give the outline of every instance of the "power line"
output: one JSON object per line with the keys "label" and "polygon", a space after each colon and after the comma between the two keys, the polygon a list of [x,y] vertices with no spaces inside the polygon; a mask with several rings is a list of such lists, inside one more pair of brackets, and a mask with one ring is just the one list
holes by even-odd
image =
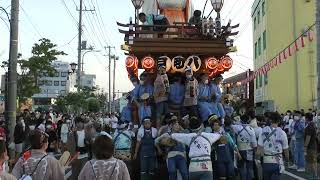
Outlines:
{"label": "power line", "polygon": [[65,44],[62,45],[56,48],[58,49],[62,48],[68,45],[70,45],[70,44],[78,35],[77,33],[72,39]]}
{"label": "power line", "polygon": [[[99,14],[100,19],[102,23],[102,25],[104,30],[107,31],[107,29],[104,22],[102,18],[102,13],[101,15],[100,7],[98,1],[99,0],[96,0],[98,14]],[[110,43],[111,41],[109,37],[107,32],[106,34],[107,38],[109,41]],[[91,0],[92,2],[93,5],[93,0]],[[112,16],[113,18],[113,15]]]}
{"label": "power line", "polygon": [[24,9],[20,3],[19,5],[25,15],[29,22],[32,26],[38,35],[42,38],[43,38],[43,37],[35,25],[32,21],[28,14],[27,13]]}
{"label": "power line", "polygon": [[10,30],[9,26],[4,18],[0,16],[0,18],[4,23],[8,29],[10,32]]}
{"label": "power line", "polygon": [[78,22],[69,9],[65,1],[66,0],[61,0],[61,2],[69,15],[72,19],[76,26],[78,26]]}
{"label": "power line", "polygon": [[[104,29],[101,24],[98,15],[97,17],[97,13],[92,12],[93,18],[92,18],[94,23],[95,23],[96,26],[100,34],[103,39],[103,41],[107,44],[109,44],[104,32]],[[93,7],[95,10],[95,7],[93,3],[93,1],[91,1]]]}
{"label": "power line", "polygon": [[89,24],[91,31],[91,32],[95,38],[97,41],[98,39],[98,42],[101,46],[102,49],[104,46],[101,41],[99,37],[97,36],[95,26],[93,24],[89,15],[85,14],[85,17],[87,21]]}

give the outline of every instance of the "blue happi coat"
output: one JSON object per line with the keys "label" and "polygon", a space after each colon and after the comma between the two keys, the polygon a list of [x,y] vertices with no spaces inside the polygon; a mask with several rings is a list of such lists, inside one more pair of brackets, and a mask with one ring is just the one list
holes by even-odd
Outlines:
{"label": "blue happi coat", "polygon": [[225,117],[225,113],[222,103],[221,105],[222,94],[221,90],[217,84],[213,83],[212,84],[211,82],[210,87],[211,94],[215,94],[216,96],[216,100],[212,102],[213,106],[217,107],[218,111],[218,117],[224,118]]}
{"label": "blue happi coat", "polygon": [[139,109],[139,116],[140,122],[146,117],[151,117],[151,107],[150,105],[146,105],[144,101],[139,98],[145,93],[148,93],[150,96],[150,98],[153,94],[154,89],[152,85],[148,84],[149,85],[142,85],[140,84],[133,90],[134,98],[139,101],[138,102],[140,106]]}
{"label": "blue happi coat", "polygon": [[127,106],[124,107],[121,112],[121,120],[127,122],[132,122],[132,110],[130,105],[128,102]]}
{"label": "blue happi coat", "polygon": [[[219,115],[219,111],[216,105],[215,107],[211,100],[211,95],[210,86],[202,83],[200,83],[199,86],[198,91],[199,89],[198,102],[198,107],[200,114],[201,118],[203,122],[208,120],[208,117],[213,114]],[[209,100],[204,100],[205,97],[209,98],[207,99]]]}
{"label": "blue happi coat", "polygon": [[169,99],[171,103],[177,104],[180,105],[183,103],[185,93],[185,89],[183,85],[180,83],[176,82],[172,84],[171,83],[170,88]]}

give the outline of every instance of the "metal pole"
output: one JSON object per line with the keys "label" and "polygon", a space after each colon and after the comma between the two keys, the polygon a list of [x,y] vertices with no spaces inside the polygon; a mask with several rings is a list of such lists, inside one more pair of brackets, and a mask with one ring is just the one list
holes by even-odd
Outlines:
{"label": "metal pole", "polygon": [[[296,97],[296,109],[300,110],[300,99],[299,97],[300,93],[299,84],[300,86],[299,75],[299,71],[298,58],[296,53],[292,56],[294,56],[295,68],[294,66],[295,79]],[[297,38],[296,21],[296,0],[292,0],[292,18],[293,24],[292,22],[293,28],[292,34],[293,32],[293,38],[295,39]]]}
{"label": "metal pole", "polygon": [[115,112],[115,95],[116,97],[115,88],[115,78],[116,64],[116,57],[114,57],[114,61],[112,62],[114,62],[113,77],[113,102],[112,100],[113,104],[113,112]]}
{"label": "metal pole", "polygon": [[318,80],[317,87],[317,106],[319,109],[320,105],[320,1],[318,0],[316,0],[316,23],[317,45],[317,76]]}
{"label": "metal pole", "polygon": [[7,111],[8,115],[8,119],[9,135],[10,133],[9,139],[9,143],[13,142],[13,135],[16,122],[16,118],[17,98],[17,67],[18,45],[18,32],[19,4],[19,0],[11,0],[11,10],[10,31],[10,45],[9,56],[8,77],[8,109]]}
{"label": "metal pole", "polygon": [[108,110],[110,114],[111,112],[111,98],[112,100],[111,95],[112,97],[111,90],[111,46],[108,46],[108,50],[109,64],[108,71],[109,69],[109,99]]}
{"label": "metal pole", "polygon": [[78,62],[77,79],[77,91],[80,92],[81,86],[81,72],[82,68],[80,67],[82,67],[81,60],[81,43],[82,39],[81,41],[82,31],[82,14],[83,4],[83,0],[80,0],[79,18],[78,33]]}

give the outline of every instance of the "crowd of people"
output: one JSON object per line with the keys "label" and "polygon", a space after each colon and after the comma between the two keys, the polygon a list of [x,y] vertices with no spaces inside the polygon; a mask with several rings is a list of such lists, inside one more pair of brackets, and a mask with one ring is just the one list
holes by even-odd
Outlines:
{"label": "crowd of people", "polygon": [[[277,112],[268,112],[260,116],[256,116],[253,109],[248,109],[246,113],[241,114],[232,108],[230,97],[223,97],[219,87],[223,76],[218,76],[211,80],[204,74],[194,77],[191,68],[187,68],[184,74],[168,77],[163,67],[159,67],[159,71],[154,79],[148,73],[142,73],[139,79],[131,79],[135,87],[127,96],[128,102],[120,114],[84,113],[78,116],[71,114],[63,114],[51,111],[45,112],[24,110],[17,118],[17,124],[14,130],[14,144],[9,144],[8,133],[4,127],[0,129],[0,178],[5,179],[33,179],[40,180],[65,179],[68,166],[72,167],[72,179],[89,180],[98,179],[109,180],[118,179],[125,180],[132,179],[151,180],[155,179],[184,180],[240,179],[245,180],[259,179],[270,180],[276,180],[280,178],[286,167],[302,172],[307,171],[310,179],[318,177],[317,170],[320,118],[315,111],[287,111],[285,115]],[[8,163],[7,152],[12,149],[16,152]],[[5,123],[1,121],[0,126],[5,127]]]}

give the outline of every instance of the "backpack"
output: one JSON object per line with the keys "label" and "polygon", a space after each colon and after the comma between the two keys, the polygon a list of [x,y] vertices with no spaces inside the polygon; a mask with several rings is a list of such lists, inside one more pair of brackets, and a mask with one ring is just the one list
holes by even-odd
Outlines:
{"label": "backpack", "polygon": [[46,155],[42,157],[37,163],[34,170],[33,170],[31,174],[26,174],[25,167],[23,164],[23,174],[21,178],[18,179],[21,180],[32,180],[32,177],[33,175],[36,171],[38,167],[41,162],[47,155]]}

